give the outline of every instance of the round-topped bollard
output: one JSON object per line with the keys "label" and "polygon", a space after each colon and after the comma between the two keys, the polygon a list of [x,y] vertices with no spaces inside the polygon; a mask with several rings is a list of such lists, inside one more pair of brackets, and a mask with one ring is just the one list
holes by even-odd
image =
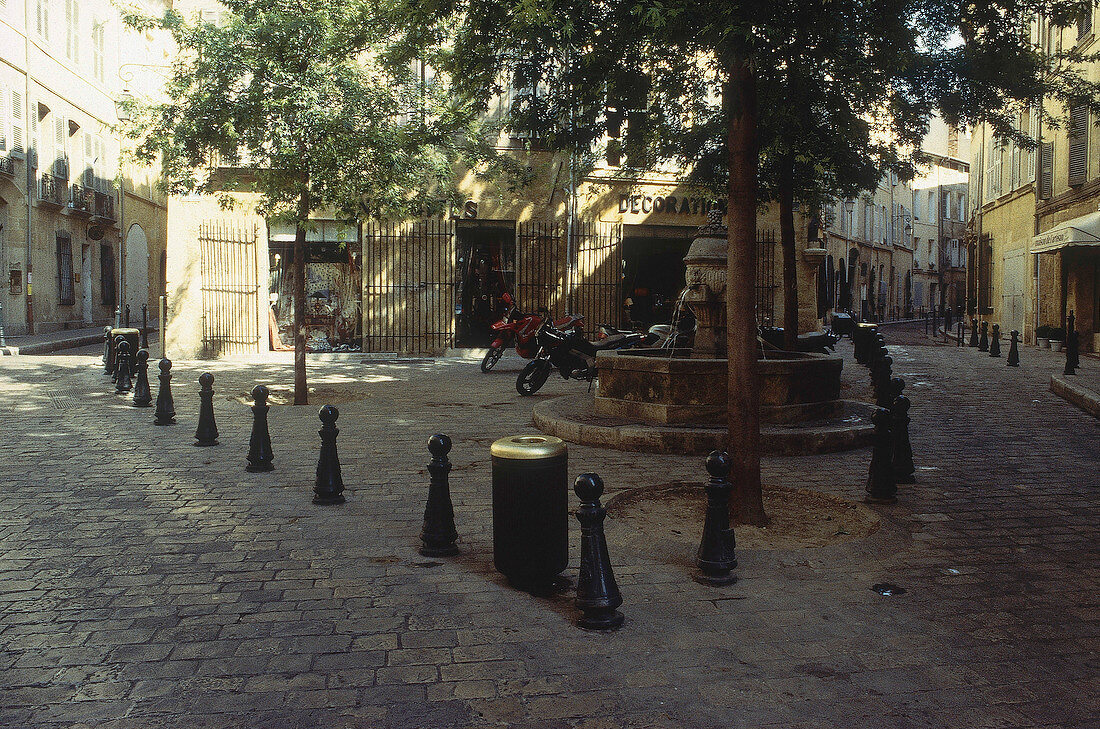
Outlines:
{"label": "round-topped bollard", "polygon": [[706,484],[707,506],[702,536],[695,561],[700,570],[694,577],[695,581],[712,586],[728,585],[736,581],[736,576],[730,572],[737,566],[734,532],[729,523],[729,501],[733,486],[728,479],[732,463],[728,453],[713,450],[707,457],[705,465],[710,478]]}
{"label": "round-topped bollard", "polygon": [[200,386],[200,404],[198,421],[195,435],[196,441],[194,445],[199,446],[213,446],[218,444],[219,433],[217,427],[213,407],[213,388],[214,376],[208,372],[203,372],[198,379]]}
{"label": "round-topped bollard", "polygon": [[588,630],[615,630],[622,625],[624,617],[617,609],[623,601],[613,573],[604,532],[605,509],[599,502],[604,490],[602,479],[595,473],[586,473],[578,476],[574,483],[574,491],[582,503],[575,514],[581,526],[581,553],[576,595],[576,605],[582,612],[577,625]]}
{"label": "round-topped bollard", "polygon": [[422,528],[420,554],[431,557],[456,555],[459,551],[456,544],[458,535],[455,527],[453,506],[449,488],[449,473],[452,467],[447,455],[452,449],[451,439],[442,433],[430,436],[427,443],[431,458],[427,468],[430,475],[430,482]]}
{"label": "round-topped bollard", "polygon": [[313,503],[321,505],[339,504],[344,502],[342,474],[337,451],[336,441],[339,430],[335,424],[339,416],[339,410],[331,405],[326,405],[320,409],[318,416],[322,423],[319,433],[322,443],[317,467]]}
{"label": "round-topped bollard", "polygon": [[262,385],[256,385],[251,392],[254,403],[251,409],[254,415],[248,450],[246,472],[265,472],[273,470],[273,456],[268,425],[268,412],[270,408],[267,404],[269,393],[268,388]]}

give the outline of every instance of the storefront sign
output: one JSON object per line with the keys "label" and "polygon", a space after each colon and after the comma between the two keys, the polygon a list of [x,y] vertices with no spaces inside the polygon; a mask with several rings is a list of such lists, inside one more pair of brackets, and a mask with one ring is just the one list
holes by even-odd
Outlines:
{"label": "storefront sign", "polygon": [[689,215],[704,215],[712,209],[727,210],[725,201],[708,200],[700,197],[678,196],[619,195],[619,212],[635,214],[663,213]]}

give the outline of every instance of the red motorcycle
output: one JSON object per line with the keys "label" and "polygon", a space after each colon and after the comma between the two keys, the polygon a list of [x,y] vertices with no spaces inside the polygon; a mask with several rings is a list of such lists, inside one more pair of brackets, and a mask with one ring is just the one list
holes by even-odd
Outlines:
{"label": "red motorcycle", "polygon": [[[482,372],[489,372],[499,360],[505,351],[514,344],[517,353],[527,359],[532,359],[538,354],[539,348],[536,336],[543,322],[542,314],[521,313],[516,310],[513,298],[507,292],[501,298],[508,308],[503,318],[490,326],[495,335],[481,363]],[[583,316],[568,315],[555,320],[554,324],[559,330],[583,332]]]}

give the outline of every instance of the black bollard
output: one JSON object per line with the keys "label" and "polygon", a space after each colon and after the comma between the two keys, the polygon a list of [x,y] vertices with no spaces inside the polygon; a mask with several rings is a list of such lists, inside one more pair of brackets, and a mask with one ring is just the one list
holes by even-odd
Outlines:
{"label": "black bollard", "polygon": [[980,334],[978,347],[979,351],[985,352],[989,350],[989,337],[988,330],[989,326],[987,321],[982,321],[980,327]]}
{"label": "black bollard", "polygon": [[576,590],[576,606],[584,612],[577,622],[581,628],[592,630],[614,630],[621,626],[624,619],[622,613],[616,610],[622,603],[622,598],[614,577],[607,548],[604,526],[606,511],[599,502],[605,486],[598,475],[590,473],[578,475],[573,489],[582,502],[575,514],[581,526],[581,549],[579,573]]}
{"label": "black bollard", "polygon": [[993,324],[992,329],[989,346],[989,352],[991,357],[1001,357],[1000,346],[1000,329],[999,324]]}
{"label": "black bollard", "polygon": [[929,317],[928,313],[925,313],[924,320],[924,334],[927,336],[929,333]]}
{"label": "black bollard", "polygon": [[213,446],[218,444],[219,433],[216,425],[213,407],[213,375],[205,371],[199,378],[200,390],[200,405],[197,429],[195,435],[196,441],[194,445],[199,446]]}
{"label": "black bollard", "polygon": [[706,459],[706,468],[711,477],[706,484],[707,506],[701,541],[697,551],[695,561],[700,570],[693,578],[698,583],[715,586],[727,585],[736,581],[736,576],[730,573],[736,567],[734,530],[729,525],[729,501],[733,486],[728,480],[731,464],[729,454],[713,450]]}
{"label": "black bollard", "polygon": [[122,328],[122,322],[121,303],[118,307],[117,305],[114,314],[114,328]]}
{"label": "black bollard", "polygon": [[957,323],[957,347],[962,347],[965,335],[965,326],[964,322],[962,318],[960,318]]}
{"label": "black bollard", "polygon": [[150,385],[148,377],[148,366],[149,352],[145,349],[140,349],[136,356],[136,365],[137,375],[133,391],[134,392],[132,405],[135,407],[150,407],[152,404],[152,398]]}
{"label": "black bollard", "polygon": [[119,345],[125,340],[121,335],[115,336],[113,349],[114,355],[112,363],[111,376],[112,382],[118,382],[120,368],[119,363]]}
{"label": "black bollard", "polygon": [[872,456],[866,488],[866,503],[891,504],[896,502],[897,489],[893,465],[893,438],[891,428],[891,417],[889,411],[879,407],[871,418],[874,424],[874,439]]}
{"label": "black bollard", "polygon": [[141,340],[141,349],[148,349],[149,346],[148,341],[148,327],[147,322],[148,308],[148,304],[142,304],[142,317]]}
{"label": "black bollard", "polygon": [[313,503],[322,505],[339,504],[345,501],[342,493],[344,489],[336,442],[339,431],[335,424],[340,412],[334,406],[326,405],[319,412],[319,417],[322,422],[322,427],[318,432],[322,441],[315,482]]}
{"label": "black bollard", "polygon": [[110,336],[112,328],[108,325],[104,327],[104,353],[103,357],[104,369],[104,374],[112,374],[114,366],[114,355]]}
{"label": "black bollard", "polygon": [[1066,354],[1065,365],[1063,375],[1076,375],[1075,369],[1079,366],[1078,347],[1079,335],[1076,330],[1068,330],[1066,337]]}
{"label": "black bollard", "polygon": [[269,432],[267,415],[269,410],[267,403],[269,395],[268,388],[262,385],[257,385],[251,392],[255,404],[251,407],[254,416],[252,429],[249,444],[246,471],[251,472],[265,472],[274,470],[272,449]]}
{"label": "black bollard", "polygon": [[893,396],[891,390],[892,366],[893,361],[891,356],[886,356],[881,359],[878,369],[873,374],[873,391],[876,404],[880,407],[887,407],[892,400]]}
{"label": "black bollard", "polygon": [[124,310],[124,328],[130,328],[130,307],[128,303]]}
{"label": "black bollard", "polygon": [[130,354],[130,344],[120,337],[117,345],[117,358],[118,362],[116,382],[116,394],[123,394],[129,392],[132,388]]}
{"label": "black bollard", "polygon": [[456,545],[458,535],[455,527],[453,506],[449,489],[449,474],[451,466],[447,455],[453,447],[450,438],[442,434],[434,434],[428,438],[428,448],[432,457],[427,467],[430,477],[430,482],[421,535],[422,545],[419,550],[421,555],[432,557],[457,555],[459,551]]}
{"label": "black bollard", "polygon": [[156,401],[154,425],[162,426],[176,424],[174,405],[170,382],[172,377],[170,370],[172,365],[170,360],[164,358],[159,361],[160,373],[159,377],[160,385]]}
{"label": "black bollard", "polygon": [[1019,342],[1019,334],[1018,330],[1012,330],[1010,333],[1010,347],[1006,366],[1019,367],[1019,350],[1018,346]]}
{"label": "black bollard", "polygon": [[971,327],[971,331],[969,343],[968,347],[979,347],[979,338],[978,328],[979,330],[977,319],[972,319]]}
{"label": "black bollard", "polygon": [[893,443],[893,467],[896,483],[909,484],[915,483],[915,469],[911,444],[909,436],[909,428],[910,418],[908,414],[911,405],[910,401],[903,393],[905,385],[904,380],[895,377],[892,381],[894,396],[890,409]]}

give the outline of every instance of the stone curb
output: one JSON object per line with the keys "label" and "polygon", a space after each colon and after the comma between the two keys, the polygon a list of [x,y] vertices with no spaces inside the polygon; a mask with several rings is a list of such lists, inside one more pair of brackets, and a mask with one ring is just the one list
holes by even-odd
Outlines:
{"label": "stone curb", "polygon": [[33,343],[21,346],[11,346],[0,348],[3,355],[33,355],[46,354],[66,349],[76,348],[103,342],[104,335],[102,331],[96,334],[89,334],[76,337]]}
{"label": "stone curb", "polygon": [[1076,407],[1100,420],[1100,394],[1079,385],[1072,383],[1061,377],[1052,374],[1049,387],[1052,392]]}

